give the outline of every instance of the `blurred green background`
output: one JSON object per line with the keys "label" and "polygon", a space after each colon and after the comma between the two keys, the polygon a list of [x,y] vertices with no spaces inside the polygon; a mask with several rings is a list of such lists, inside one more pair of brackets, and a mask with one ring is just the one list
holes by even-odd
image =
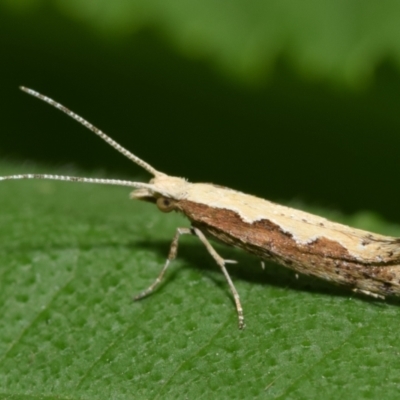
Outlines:
{"label": "blurred green background", "polygon": [[122,144],[161,170],[194,181],[214,182],[279,201],[300,200],[350,213],[362,209],[372,210],[389,219],[400,221],[400,209],[397,198],[400,138],[400,81],[399,77],[400,43],[399,2],[320,1],[295,2],[263,1],[198,2],[174,1],[77,1],[1,0],[0,5],[1,90],[0,153],[1,159],[34,161],[60,166],[72,163],[87,169],[104,169],[114,176],[133,176],[140,173],[137,168],[71,120],[18,90],[19,84],[31,87],[60,101],[105,131]]}
{"label": "blurred green background", "polygon": [[[101,0],[0,0],[0,174],[37,171],[71,172],[117,178],[149,179],[141,170],[67,116],[18,90],[22,84],[49,96],[77,112],[159,170],[195,181],[213,182],[288,204],[295,204],[355,226],[398,236],[400,217],[397,195],[400,169],[400,3],[396,1],[354,0],[265,1]],[[186,237],[165,285],[150,298],[132,305],[131,297],[151,283],[164,260],[175,228],[186,223],[179,216],[158,214],[150,205],[126,201],[127,189],[45,182],[4,182],[0,187],[0,399],[97,399],[224,398],[336,399],[342,397],[360,399],[397,399],[400,388],[398,330],[399,304],[355,297],[348,291],[296,275],[272,264],[262,271],[257,260],[227,247],[217,247],[223,256],[241,261],[229,269],[243,302],[248,329],[239,333],[231,297],[222,276],[199,243]]]}

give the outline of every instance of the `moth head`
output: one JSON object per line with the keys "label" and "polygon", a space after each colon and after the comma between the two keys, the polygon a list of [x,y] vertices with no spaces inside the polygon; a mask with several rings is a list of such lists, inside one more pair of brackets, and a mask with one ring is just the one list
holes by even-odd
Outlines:
{"label": "moth head", "polygon": [[185,179],[177,177],[173,177],[157,171],[157,174],[152,178],[148,184],[136,182],[137,187],[138,188],[131,192],[130,198],[150,202],[156,204],[159,209],[164,212],[169,212],[176,209],[176,202],[184,198],[186,194],[186,190],[188,183]]}

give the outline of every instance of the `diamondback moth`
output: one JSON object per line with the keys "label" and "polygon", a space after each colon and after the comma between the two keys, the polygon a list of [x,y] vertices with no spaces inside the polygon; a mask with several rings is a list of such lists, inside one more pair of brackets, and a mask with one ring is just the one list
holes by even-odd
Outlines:
{"label": "diamondback moth", "polygon": [[151,174],[153,178],[147,183],[113,179],[103,179],[41,174],[26,174],[2,176],[0,180],[31,179],[44,179],[123,186],[136,188],[130,193],[131,198],[153,203],[163,212],[177,211],[186,216],[191,223],[190,228],[182,227],[178,228],[171,244],[168,257],[159,275],[148,288],[134,298],[138,300],[152,293],[162,280],[168,267],[177,254],[179,236],[186,234],[197,236],[218,265],[223,273],[231,291],[236,306],[239,328],[244,328],[244,317],[239,295],[231,279],[225,266],[236,261],[223,259],[212,246],[207,237],[215,238],[226,244],[240,248],[263,259],[274,261],[298,273],[314,276],[333,283],[348,287],[355,292],[382,299],[386,296],[400,296],[400,238],[385,236],[346,226],[306,212],[284,206],[250,195],[221,186],[205,183],[191,183],[182,178],[171,176],[157,170],[149,164],[127,150],[86,120],[48,97],[22,86],[22,90],[60,110],[83,125],[129,159]]}

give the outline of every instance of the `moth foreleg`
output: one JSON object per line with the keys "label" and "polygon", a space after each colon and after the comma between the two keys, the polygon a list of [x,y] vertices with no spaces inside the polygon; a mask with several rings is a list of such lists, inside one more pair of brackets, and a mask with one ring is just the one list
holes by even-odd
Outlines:
{"label": "moth foreleg", "polygon": [[167,269],[172,261],[176,258],[178,247],[179,237],[184,234],[189,234],[193,235],[192,229],[188,228],[177,228],[176,233],[172,241],[168,257],[161,271],[155,281],[145,290],[140,293],[134,297],[134,301],[139,300],[145,297],[154,291],[154,290],[161,282],[164,276]]}
{"label": "moth foreleg", "polygon": [[177,256],[178,246],[180,236],[184,234],[196,235],[205,246],[207,250],[214,259],[221,269],[228,283],[230,289],[234,298],[238,316],[239,329],[243,329],[245,326],[244,322],[243,309],[241,305],[240,298],[238,293],[225,267],[225,264],[230,263],[237,263],[233,260],[224,260],[215,250],[202,232],[202,231],[197,228],[191,227],[193,228],[178,228],[171,244],[169,254],[165,264],[155,281],[145,290],[134,297],[134,300],[140,300],[153,292],[154,290],[162,281],[166,271],[170,264]]}
{"label": "moth foreleg", "polygon": [[230,263],[237,263],[233,260],[224,260],[216,251],[212,246],[203,233],[199,228],[192,227],[192,231],[201,241],[205,246],[207,250],[214,259],[221,269],[228,283],[230,289],[234,298],[238,316],[239,329],[243,329],[245,327],[243,311],[241,304],[239,295],[230,277],[228,272],[225,267],[225,264]]}

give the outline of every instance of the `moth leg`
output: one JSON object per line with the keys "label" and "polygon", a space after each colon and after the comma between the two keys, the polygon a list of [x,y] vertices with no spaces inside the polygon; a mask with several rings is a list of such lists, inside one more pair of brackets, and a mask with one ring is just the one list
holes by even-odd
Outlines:
{"label": "moth leg", "polygon": [[169,254],[165,264],[162,269],[155,281],[145,290],[140,293],[134,297],[134,301],[139,300],[147,296],[153,292],[156,287],[160,284],[171,262],[176,258],[178,247],[179,237],[184,234],[189,234],[193,235],[194,234],[190,228],[177,228],[177,230],[171,244]]}
{"label": "moth leg", "polygon": [[352,292],[359,293],[372,297],[384,300],[385,298],[385,296],[375,293],[371,292],[367,290],[357,289],[359,288],[354,288]]}
{"label": "moth leg", "polygon": [[205,236],[202,231],[197,228],[192,227],[192,231],[201,241],[205,246],[207,250],[214,259],[221,269],[228,283],[230,289],[234,298],[235,303],[238,316],[238,321],[239,329],[243,329],[245,327],[243,311],[241,304],[239,295],[230,277],[228,272],[225,267],[225,264],[230,263],[237,263],[233,260],[224,260],[216,251],[212,246]]}
{"label": "moth leg", "polygon": [[227,281],[234,298],[235,303],[238,315],[239,325],[239,329],[243,329],[245,326],[244,322],[243,309],[241,305],[240,298],[238,293],[225,267],[225,264],[230,263],[237,263],[233,260],[224,260],[215,250],[202,232],[198,228],[178,228],[171,244],[169,254],[165,264],[155,281],[145,290],[134,297],[134,301],[139,300],[151,294],[154,290],[161,282],[170,263],[176,258],[178,249],[178,244],[180,236],[184,234],[188,234],[197,236],[205,246],[207,250],[220,267]]}

